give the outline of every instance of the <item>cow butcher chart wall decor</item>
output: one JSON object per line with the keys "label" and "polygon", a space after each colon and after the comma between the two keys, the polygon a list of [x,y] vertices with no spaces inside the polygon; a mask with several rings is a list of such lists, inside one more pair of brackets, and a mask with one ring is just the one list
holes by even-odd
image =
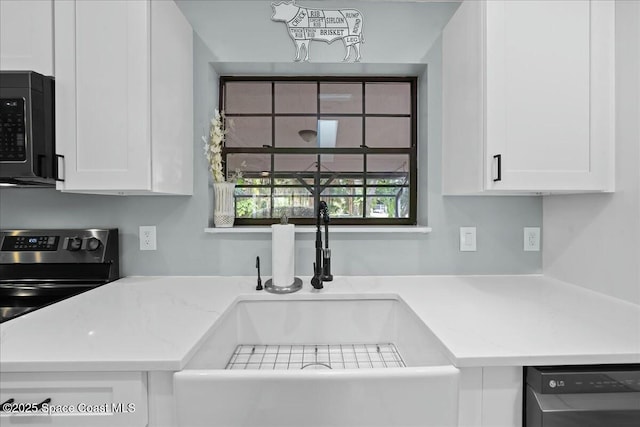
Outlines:
{"label": "cow butcher chart wall decor", "polygon": [[346,53],[343,61],[347,61],[351,54],[351,47],[355,48],[355,62],[360,61],[361,57],[360,50],[360,44],[364,42],[362,31],[363,27],[363,15],[356,9],[314,9],[299,6],[293,1],[272,3],[273,13],[271,20],[285,23],[290,36],[295,41],[296,51],[295,61],[300,61],[303,47],[305,51],[304,61],[309,61],[309,41],[320,41],[331,43],[339,39],[344,42]]}

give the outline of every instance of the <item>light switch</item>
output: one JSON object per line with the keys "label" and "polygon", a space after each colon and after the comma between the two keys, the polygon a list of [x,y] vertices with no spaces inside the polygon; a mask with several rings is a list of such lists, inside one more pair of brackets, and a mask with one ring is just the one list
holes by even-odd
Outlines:
{"label": "light switch", "polygon": [[460,251],[476,251],[476,227],[460,227]]}

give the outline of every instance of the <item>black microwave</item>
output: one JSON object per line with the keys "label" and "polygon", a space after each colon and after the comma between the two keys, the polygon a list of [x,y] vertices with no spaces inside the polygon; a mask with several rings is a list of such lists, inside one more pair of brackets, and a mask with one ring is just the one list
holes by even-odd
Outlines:
{"label": "black microwave", "polygon": [[53,78],[30,71],[0,71],[0,185],[33,186],[54,186],[57,176],[57,163],[55,145],[54,82]]}

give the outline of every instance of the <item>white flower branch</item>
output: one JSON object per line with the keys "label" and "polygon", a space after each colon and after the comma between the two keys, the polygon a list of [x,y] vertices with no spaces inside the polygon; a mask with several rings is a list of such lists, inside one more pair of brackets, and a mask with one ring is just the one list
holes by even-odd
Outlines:
{"label": "white flower branch", "polygon": [[[202,137],[204,144],[204,151],[208,164],[209,170],[214,182],[219,183],[226,182],[224,174],[224,166],[222,158],[222,149],[224,145],[227,133],[233,128],[233,121],[225,116],[224,111],[219,111],[216,109],[210,125],[209,138]],[[240,168],[236,169],[229,177],[229,181],[234,182],[242,178],[243,174],[241,168],[246,167],[246,162],[243,161]]]}

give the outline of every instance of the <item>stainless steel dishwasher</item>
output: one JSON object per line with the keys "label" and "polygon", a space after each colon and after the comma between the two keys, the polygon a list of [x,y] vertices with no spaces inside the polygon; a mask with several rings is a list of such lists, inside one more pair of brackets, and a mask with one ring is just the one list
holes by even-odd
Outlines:
{"label": "stainless steel dishwasher", "polygon": [[640,427],[640,364],[620,365],[547,366],[543,367],[525,367],[526,383],[524,397],[524,427]]}

